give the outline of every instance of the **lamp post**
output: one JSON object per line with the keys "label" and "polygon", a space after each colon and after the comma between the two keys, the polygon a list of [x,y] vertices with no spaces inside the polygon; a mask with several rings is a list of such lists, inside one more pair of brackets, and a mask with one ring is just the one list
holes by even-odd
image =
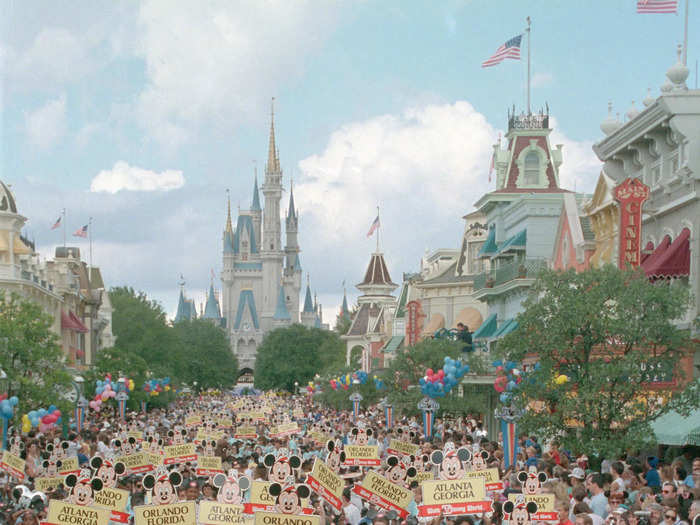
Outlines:
{"label": "lamp post", "polygon": [[[4,370],[0,368],[0,394],[8,394],[9,386],[9,380],[7,375]],[[8,424],[9,419],[2,414],[2,450],[6,449],[7,442],[7,438]]]}
{"label": "lamp post", "polygon": [[432,428],[435,414],[440,407],[439,403],[426,395],[417,405],[418,409],[422,411],[424,438],[428,442],[432,437]]}
{"label": "lamp post", "polygon": [[511,404],[507,404],[496,408],[494,412],[495,417],[501,421],[501,431],[503,438],[504,461],[506,469],[515,464],[515,460],[517,453],[517,421],[523,416],[523,410]]}
{"label": "lamp post", "polygon": [[298,395],[299,389],[299,385],[298,381],[295,381],[294,384],[294,395]]}
{"label": "lamp post", "polygon": [[126,410],[126,403],[129,397],[126,391],[126,380],[123,376],[118,379],[117,384],[117,393],[115,397],[118,403],[119,415],[120,419],[125,420]]}
{"label": "lamp post", "polygon": [[73,387],[75,391],[73,395],[75,405],[74,408],[74,415],[76,430],[79,434],[82,431],[86,410],[88,403],[84,396],[84,378],[79,375],[73,377]]}
{"label": "lamp post", "polygon": [[363,401],[363,396],[359,392],[355,392],[348,397],[352,401],[353,407],[353,421],[356,425],[358,417],[360,401]]}

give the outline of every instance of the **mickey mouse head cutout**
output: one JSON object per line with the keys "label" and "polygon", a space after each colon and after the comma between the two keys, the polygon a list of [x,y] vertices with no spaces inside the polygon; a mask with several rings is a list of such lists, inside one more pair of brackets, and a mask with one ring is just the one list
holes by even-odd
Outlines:
{"label": "mickey mouse head cutout", "polygon": [[217,500],[219,503],[234,504],[239,504],[243,502],[243,494],[250,486],[250,480],[245,476],[238,477],[234,470],[229,470],[227,475],[220,473],[215,475],[213,479],[213,485],[218,488]]}
{"label": "mickey mouse head cutout", "polygon": [[94,493],[101,491],[103,487],[103,483],[101,479],[96,477],[90,477],[87,471],[81,471],[80,477],[74,474],[69,474],[64,481],[64,485],[69,488],[69,492],[65,501],[69,503],[81,506],[91,506],[94,501]]}
{"label": "mickey mouse head cutout", "polygon": [[373,433],[372,429],[367,429],[355,427],[350,431],[354,439],[353,445],[367,445],[370,438],[372,437]]}
{"label": "mickey mouse head cutout", "polygon": [[415,468],[417,472],[424,472],[428,469],[430,462],[430,457],[426,454],[420,454],[416,456],[412,455],[408,457],[411,461],[411,465]]}
{"label": "mickey mouse head cutout", "polygon": [[158,434],[154,434],[147,437],[148,449],[153,453],[159,452],[163,444],[163,439],[159,438]]}
{"label": "mickey mouse head cutout", "polygon": [[487,469],[487,461],[489,460],[490,456],[489,452],[485,450],[481,450],[474,453],[472,457],[472,465],[475,471],[479,471]]}
{"label": "mickey mouse head cutout", "polygon": [[471,458],[471,452],[463,446],[456,450],[453,442],[447,442],[443,451],[436,450],[431,455],[431,462],[438,467],[438,478],[444,480],[453,480],[463,478],[466,472],[465,464],[470,462]]}
{"label": "mickey mouse head cutout", "polygon": [[533,516],[539,508],[535,502],[530,502],[526,503],[524,498],[521,494],[515,501],[516,502],[508,501],[503,504],[503,508],[511,525],[531,525]]}
{"label": "mickey mouse head cutout", "polygon": [[283,487],[280,483],[272,483],[269,488],[269,494],[276,497],[275,503],[277,512],[285,514],[302,514],[302,500],[309,497],[310,493],[309,487],[305,484],[301,484],[297,486],[290,484]]}
{"label": "mickey mouse head cutout", "polygon": [[175,426],[173,430],[168,430],[168,435],[170,439],[171,445],[176,445],[183,444],[185,438],[187,434],[187,430],[179,426]]}
{"label": "mickey mouse head cutout", "polygon": [[182,482],[182,475],[176,471],[167,472],[169,471],[159,469],[155,475],[151,474],[147,474],[142,481],[143,487],[152,491],[152,505],[164,505],[174,503],[178,501],[177,488]]}
{"label": "mickey mouse head cutout", "polygon": [[216,440],[203,440],[201,444],[203,451],[203,456],[215,456],[215,452],[217,444]]}
{"label": "mickey mouse head cutout", "polygon": [[58,459],[54,456],[47,453],[43,453],[44,460],[42,464],[44,476],[50,477],[54,477],[58,475],[58,470],[62,465],[62,461]]}
{"label": "mickey mouse head cutout", "polygon": [[407,428],[405,429],[400,427],[398,428],[397,428],[396,432],[400,440],[401,439],[406,440],[410,442],[411,441],[415,438],[416,434],[412,431]]}
{"label": "mickey mouse head cutout", "polygon": [[21,457],[25,449],[25,445],[20,436],[12,436],[8,441],[10,448],[10,453],[16,456]]}
{"label": "mickey mouse head cutout", "polygon": [[48,443],[45,448],[45,449],[49,454],[57,459],[64,459],[67,455],[67,451],[69,447],[69,443],[66,441],[60,441],[59,439],[55,439],[53,443]]}
{"label": "mickey mouse head cutout", "polygon": [[105,488],[115,488],[117,483],[118,477],[122,475],[126,472],[126,466],[121,462],[115,462],[111,459],[96,456],[91,459],[90,463],[92,468],[95,469],[95,476],[101,480]]}
{"label": "mickey mouse head cutout", "polygon": [[121,455],[128,455],[136,452],[137,446],[137,440],[133,437],[123,436],[122,439],[115,439],[112,441],[112,445],[115,451]]}
{"label": "mickey mouse head cutout", "polygon": [[329,440],[327,443],[328,452],[325,463],[333,472],[338,473],[342,464],[345,462],[346,456],[345,452],[343,451],[341,445],[333,440]]}
{"label": "mickey mouse head cutout", "polygon": [[416,468],[405,463],[396,456],[391,455],[387,459],[388,466],[385,475],[392,483],[402,486],[407,484],[407,478],[411,478],[415,477],[417,473]]}
{"label": "mickey mouse head cutout", "polygon": [[264,464],[269,470],[268,479],[270,482],[283,483],[289,478],[295,476],[295,470],[301,466],[301,459],[297,456],[287,456],[285,451],[279,456],[277,457],[273,454],[267,454],[264,459]]}
{"label": "mickey mouse head cutout", "polygon": [[547,476],[545,472],[537,472],[533,466],[528,472],[520,471],[517,476],[522,486],[522,490],[523,494],[534,495],[540,492],[542,484],[546,482]]}

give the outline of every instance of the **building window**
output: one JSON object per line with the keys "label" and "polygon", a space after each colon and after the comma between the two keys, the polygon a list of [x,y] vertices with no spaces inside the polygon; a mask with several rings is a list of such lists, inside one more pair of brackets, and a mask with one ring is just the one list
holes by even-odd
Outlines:
{"label": "building window", "polygon": [[539,183],[539,168],[540,162],[539,155],[535,151],[531,151],[526,155],[524,164],[525,174],[524,178],[525,184],[530,185],[534,185]]}

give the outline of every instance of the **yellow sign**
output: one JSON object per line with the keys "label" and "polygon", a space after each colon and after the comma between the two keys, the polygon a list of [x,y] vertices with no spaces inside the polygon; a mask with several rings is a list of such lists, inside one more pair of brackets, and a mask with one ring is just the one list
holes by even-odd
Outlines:
{"label": "yellow sign", "polygon": [[275,436],[284,436],[294,434],[299,432],[299,428],[296,422],[288,423],[278,425],[273,429],[271,434]]}
{"label": "yellow sign", "polygon": [[483,469],[485,470],[471,471],[467,472],[464,479],[483,479],[485,483],[485,487],[487,491],[492,490],[503,490],[503,485],[500,480],[498,468]]}
{"label": "yellow sign", "polygon": [[136,441],[142,441],[143,439],[143,435],[141,431],[129,431],[128,434],[129,437],[133,437]]}
{"label": "yellow sign", "polygon": [[64,477],[42,477],[34,479],[34,486],[36,491],[45,492],[51,492],[57,487],[64,482]]}
{"label": "yellow sign", "polygon": [[61,461],[61,466],[58,471],[62,475],[66,475],[72,473],[77,473],[80,471],[77,457],[73,456],[72,457],[62,458]]}
{"label": "yellow sign", "polygon": [[129,498],[129,492],[125,490],[120,489],[103,487],[102,491],[94,492],[94,505],[100,507],[105,508],[119,512],[124,512]]}
{"label": "yellow sign", "polygon": [[320,520],[319,516],[311,515],[299,515],[285,514],[266,512],[256,512],[254,515],[254,525],[320,525]]}
{"label": "yellow sign", "polygon": [[[537,514],[544,513],[556,513],[554,505],[555,501],[555,496],[552,494],[546,494],[527,495],[522,495],[526,503],[535,502],[538,507]],[[509,494],[509,500],[515,502],[520,494]],[[557,519],[556,517],[552,519]]]}
{"label": "yellow sign", "polygon": [[421,483],[422,492],[424,505],[440,505],[482,501],[486,499],[485,490],[485,484],[483,478],[476,478],[472,479],[442,480],[425,481]]}
{"label": "yellow sign", "polygon": [[330,436],[321,432],[315,431],[313,431],[309,433],[309,435],[313,441],[319,444],[324,444],[329,440],[331,439]]}
{"label": "yellow sign", "polygon": [[412,479],[414,480],[420,484],[424,481],[430,480],[434,480],[434,476],[432,472],[428,471],[429,472],[418,472],[414,478]]}
{"label": "yellow sign", "polygon": [[196,472],[198,476],[209,476],[213,475],[217,473],[223,473],[224,471],[222,467],[222,461],[221,457],[215,456],[207,456],[197,455],[197,467]]}
{"label": "yellow sign", "polygon": [[257,438],[256,428],[254,426],[246,425],[241,425],[236,428],[235,434],[235,438],[242,439],[253,439]]}
{"label": "yellow sign", "polygon": [[307,478],[307,484],[321,496],[325,500],[338,510],[342,509],[342,492],[344,485],[344,481],[320,459],[316,457],[312,471]]}
{"label": "yellow sign", "polygon": [[75,505],[58,500],[50,500],[46,522],[55,525],[108,525],[111,513],[108,509]]}
{"label": "yellow sign", "polygon": [[251,523],[254,519],[247,517],[244,513],[244,505],[225,504],[214,501],[201,501],[199,504],[199,522],[211,525],[220,525],[245,524],[248,519]]}
{"label": "yellow sign", "polygon": [[4,470],[17,479],[23,481],[25,477],[25,460],[13,454],[8,450],[4,450],[0,462],[0,469]]}
{"label": "yellow sign", "polygon": [[391,439],[389,444],[388,451],[390,454],[410,456],[411,455],[417,455],[420,450],[419,446],[408,442],[402,441],[395,439]]}
{"label": "yellow sign", "polygon": [[344,450],[346,456],[345,465],[354,466],[376,466],[380,464],[378,449],[378,445],[345,445]]}
{"label": "yellow sign", "polygon": [[391,482],[387,479],[373,471],[369,471],[362,481],[361,487],[396,506],[401,508],[406,509],[414,497],[411,491],[403,487],[397,485]]}
{"label": "yellow sign", "polygon": [[201,415],[197,414],[196,415],[186,416],[185,421],[185,425],[189,427],[192,426],[197,426],[201,424]]}
{"label": "yellow sign", "polygon": [[[129,472],[135,474],[147,472],[155,469],[152,457],[154,455],[144,452],[137,453],[118,457],[117,461],[123,463],[127,468]],[[160,455],[158,455],[159,459]]]}
{"label": "yellow sign", "polygon": [[165,452],[163,462],[164,465],[169,465],[177,463],[191,462],[195,461],[197,457],[194,443],[188,443],[184,444],[167,446],[163,448]]}
{"label": "yellow sign", "polygon": [[271,482],[257,481],[253,481],[251,485],[250,502],[254,504],[270,505],[274,505],[276,498],[268,493]]}
{"label": "yellow sign", "polygon": [[159,505],[139,506],[134,508],[135,525],[169,525],[173,524],[184,525],[197,525],[196,512],[196,505],[194,501],[188,501],[164,505]]}
{"label": "yellow sign", "polygon": [[231,428],[232,426],[232,422],[230,417],[222,417],[217,419],[217,425],[221,428]]}

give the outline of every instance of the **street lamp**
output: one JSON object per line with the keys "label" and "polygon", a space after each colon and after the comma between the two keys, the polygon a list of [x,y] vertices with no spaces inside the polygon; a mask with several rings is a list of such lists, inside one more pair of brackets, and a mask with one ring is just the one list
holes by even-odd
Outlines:
{"label": "street lamp", "polygon": [[295,381],[294,384],[295,389],[294,390],[294,394],[297,395],[298,393],[299,385],[298,381]]}
{"label": "street lamp", "polygon": [[129,398],[129,397],[126,391],[126,380],[124,377],[120,377],[117,382],[117,393],[115,397],[118,403],[119,413],[120,419],[125,420],[126,408],[126,402]]}
{"label": "street lamp", "polygon": [[501,421],[501,431],[503,439],[504,462],[506,469],[515,464],[515,460],[517,453],[517,421],[523,416],[523,410],[518,407],[511,404],[507,404],[493,410],[495,417]]}
{"label": "street lamp", "polygon": [[440,406],[438,402],[426,396],[417,405],[418,409],[422,411],[423,421],[424,439],[429,442],[432,438],[432,426],[435,413],[439,410]]}
{"label": "street lamp", "polygon": [[363,399],[363,396],[359,392],[355,392],[348,397],[352,401],[353,407],[353,421],[356,425],[359,412],[359,407],[360,403]]}

